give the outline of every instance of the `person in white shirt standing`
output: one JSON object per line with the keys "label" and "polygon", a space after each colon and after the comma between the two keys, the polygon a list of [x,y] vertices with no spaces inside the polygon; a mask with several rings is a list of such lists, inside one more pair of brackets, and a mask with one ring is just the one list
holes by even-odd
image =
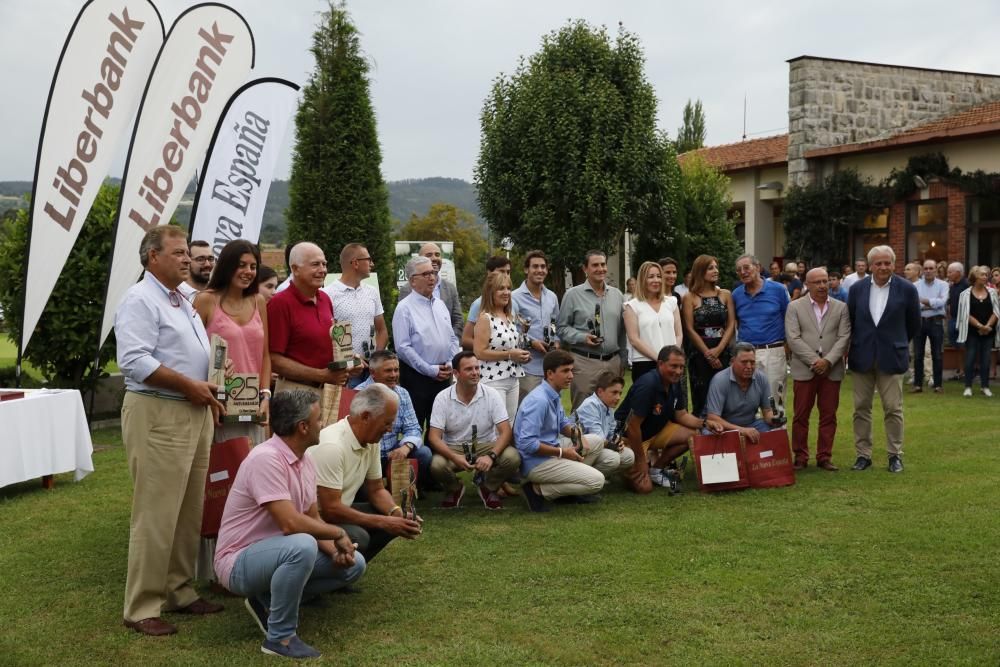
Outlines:
{"label": "person in white shirt standing", "polygon": [[223,606],[201,599],[192,584],[198,551],[206,474],[214,428],[213,412],[225,411],[215,397],[217,386],[208,382],[210,344],[203,323],[178,287],[190,275],[191,263],[185,233],[180,227],[165,225],[149,229],[140,244],[140,261],[146,273],[141,281],[129,289],[116,313],[117,362],[125,378],[126,393],[122,409],[122,437],[134,486],[132,504],[123,625],[142,634],[158,636],[176,633],[177,627],[159,617],[162,611],[201,615],[223,611]]}
{"label": "person in white shirt standing", "polygon": [[[385,349],[388,342],[388,330],[384,317],[384,311],[378,289],[362,282],[370,276],[375,264],[367,248],[359,243],[351,243],[344,246],[340,254],[341,275],[338,280],[322,289],[330,296],[333,306],[335,321],[350,321],[354,353],[364,361],[375,351]],[[351,370],[347,386],[352,389],[365,381],[369,375],[367,365],[360,365]]]}

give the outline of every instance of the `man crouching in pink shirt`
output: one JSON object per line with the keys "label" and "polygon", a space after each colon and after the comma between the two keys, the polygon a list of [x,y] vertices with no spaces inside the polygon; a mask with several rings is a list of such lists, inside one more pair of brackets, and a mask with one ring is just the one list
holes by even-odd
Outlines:
{"label": "man crouching in pink shirt", "polygon": [[312,461],[304,456],[306,449],[318,443],[320,430],[319,396],[307,391],[296,390],[276,393],[271,402],[271,425],[275,435],[254,448],[240,466],[227,500],[222,519],[214,564],[220,582],[233,592],[247,597],[245,605],[267,637],[261,647],[263,653],[293,658],[317,657],[321,654],[296,636],[300,601],[344,587],[359,579],[367,568],[364,558],[342,528],[322,521],[317,512],[316,473]]}

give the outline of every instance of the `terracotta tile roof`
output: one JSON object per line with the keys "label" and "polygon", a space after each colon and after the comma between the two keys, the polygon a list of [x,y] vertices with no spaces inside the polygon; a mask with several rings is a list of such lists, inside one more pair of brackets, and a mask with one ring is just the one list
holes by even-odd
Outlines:
{"label": "terracotta tile roof", "polygon": [[725,172],[729,172],[756,167],[779,165],[787,162],[788,134],[774,136],[703,148],[681,154],[678,158],[681,163],[693,156],[699,156],[709,164],[718,168]]}
{"label": "terracotta tile roof", "polygon": [[885,138],[835,146],[807,151],[805,157],[810,158],[841,154],[866,152],[909,145],[973,138],[979,136],[1000,133],[1000,100],[971,107],[964,111],[949,115],[933,121],[906,129]]}

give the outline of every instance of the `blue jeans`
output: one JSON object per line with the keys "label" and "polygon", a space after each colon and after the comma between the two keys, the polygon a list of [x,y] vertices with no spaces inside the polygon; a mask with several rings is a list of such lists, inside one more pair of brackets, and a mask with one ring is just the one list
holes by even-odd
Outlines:
{"label": "blue jeans", "polygon": [[948,319],[948,340],[951,346],[957,349],[964,349],[967,345],[964,343],[957,342],[958,332],[957,319]]}
{"label": "blue jeans", "polygon": [[931,346],[933,380],[935,388],[942,387],[943,361],[942,357],[943,351],[943,318],[937,317],[928,317],[921,320],[921,326],[914,339],[914,387],[922,387],[924,367],[925,342],[929,337]]}
{"label": "blue jeans", "polygon": [[336,567],[330,557],[318,549],[317,539],[307,534],[299,533],[286,536],[277,536],[265,539],[251,545],[240,553],[230,575],[229,590],[244,597],[255,597],[268,608],[267,639],[271,641],[284,640],[296,634],[299,606],[303,596],[308,598],[342,588],[359,579],[366,569],[366,561],[359,551],[354,552],[355,564],[347,568]]}
{"label": "blue jeans", "polygon": [[989,388],[989,379],[991,350],[994,339],[993,333],[987,336],[981,336],[970,331],[966,339],[965,376],[965,388],[972,388],[973,376],[976,362],[978,361],[980,372],[980,385],[984,388]]}

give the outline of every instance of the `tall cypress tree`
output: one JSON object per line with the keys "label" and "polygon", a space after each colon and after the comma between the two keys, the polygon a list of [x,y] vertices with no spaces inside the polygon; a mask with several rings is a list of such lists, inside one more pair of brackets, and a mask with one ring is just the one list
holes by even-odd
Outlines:
{"label": "tall cypress tree", "polygon": [[387,188],[380,173],[381,154],[369,91],[369,65],[361,52],[359,36],[344,5],[331,2],[328,11],[323,12],[310,49],[316,60],[316,68],[303,90],[303,98],[296,116],[296,142],[290,175],[287,242],[312,241],[324,250],[332,272],[339,272],[339,252],[349,242],[363,242],[376,262],[383,303],[391,311],[389,300],[394,289],[393,250]]}

